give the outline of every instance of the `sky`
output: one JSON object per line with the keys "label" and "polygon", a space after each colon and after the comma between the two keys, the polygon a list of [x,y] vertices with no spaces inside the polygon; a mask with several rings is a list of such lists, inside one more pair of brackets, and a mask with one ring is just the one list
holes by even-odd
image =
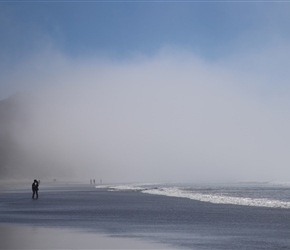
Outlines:
{"label": "sky", "polygon": [[238,181],[290,181],[290,131],[289,99],[290,27],[290,1],[79,1],[0,1],[0,100],[19,92],[32,96],[30,108],[32,114],[29,128],[15,129],[14,134],[25,153],[43,168],[49,168],[48,165],[70,166],[75,176],[86,178],[93,176],[112,182],[136,181],[157,182],[215,182]]}

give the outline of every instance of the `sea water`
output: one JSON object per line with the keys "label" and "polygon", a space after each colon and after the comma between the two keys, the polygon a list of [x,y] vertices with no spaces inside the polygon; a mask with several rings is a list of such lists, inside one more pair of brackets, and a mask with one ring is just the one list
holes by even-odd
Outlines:
{"label": "sea water", "polygon": [[290,249],[290,186],[286,183],[247,183],[225,184],[152,184],[92,185],[57,185],[47,186],[40,189],[38,200],[32,200],[30,191],[0,192],[0,222],[36,225],[47,227],[73,228],[77,230],[85,230],[89,232],[103,233],[116,237],[141,239],[150,242],[166,244],[168,248],[185,249]]}
{"label": "sea water", "polygon": [[[123,191],[128,190],[157,195],[163,195],[173,197],[184,198],[218,204],[226,204],[250,206],[280,208],[290,208],[290,184],[284,183],[237,183],[235,184],[230,184],[154,184],[139,184],[107,186],[109,190]],[[96,186],[96,188],[105,188],[102,186]]]}

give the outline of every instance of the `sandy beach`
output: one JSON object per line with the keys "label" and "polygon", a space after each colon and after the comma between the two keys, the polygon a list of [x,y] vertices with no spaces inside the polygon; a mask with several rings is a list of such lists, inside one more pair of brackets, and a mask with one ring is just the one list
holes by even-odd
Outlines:
{"label": "sandy beach", "polygon": [[106,236],[107,235],[67,229],[52,228],[48,228],[32,226],[27,226],[12,224],[4,224],[0,224],[0,232],[1,238],[0,245],[0,249],[169,249],[166,246],[159,244],[152,243],[139,240]]}
{"label": "sandy beach", "polygon": [[[171,248],[167,245],[138,239],[138,238],[119,237],[117,236],[85,229],[43,225],[35,225],[32,221],[20,224],[17,222],[15,217],[11,217],[6,223],[0,223],[0,249],[167,249]],[[21,195],[16,200],[22,199],[26,196],[24,204],[30,203],[31,192],[30,188],[31,184],[29,181],[15,181],[11,180],[7,181],[0,181],[0,193],[17,194]],[[65,189],[67,185],[62,183],[54,184],[42,183],[41,196],[48,192],[52,187],[54,191],[60,188]],[[76,185],[75,188],[79,188],[86,185]],[[43,198],[37,201],[39,202],[43,202]]]}
{"label": "sandy beach", "polygon": [[[142,186],[121,186],[97,188],[92,185],[62,185],[58,184],[48,185],[41,185],[40,199],[31,199],[31,191],[29,187],[23,189],[14,187],[0,192],[0,249],[206,249],[215,250],[234,249],[238,250],[251,249],[263,249],[271,250],[290,249],[289,231],[290,227],[289,209],[280,205],[288,204],[289,196],[289,186],[279,187],[266,184],[261,186],[255,185],[206,186],[197,188],[193,185],[191,189],[186,185],[175,186],[161,185],[145,185],[146,193],[139,191]],[[187,193],[193,195],[198,193],[200,197],[220,197],[220,203],[207,202],[186,198],[153,194],[158,191],[163,193],[167,190],[174,191],[176,195]],[[248,205],[241,205],[224,203],[226,198],[235,197],[234,202],[238,199],[242,203],[247,197]],[[275,207],[271,206],[265,207],[261,202],[275,202]],[[257,206],[257,197],[266,197],[258,200],[261,204]],[[223,194],[228,191],[227,197]],[[152,191],[151,195],[148,190]]]}

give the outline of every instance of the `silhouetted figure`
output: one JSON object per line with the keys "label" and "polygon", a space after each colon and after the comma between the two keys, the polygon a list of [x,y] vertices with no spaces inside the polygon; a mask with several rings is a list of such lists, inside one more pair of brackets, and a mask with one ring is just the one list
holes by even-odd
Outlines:
{"label": "silhouetted figure", "polygon": [[38,193],[39,187],[38,189],[39,185],[39,182],[41,181],[37,181],[36,178],[32,184],[32,189],[33,193],[32,198],[34,199],[35,195],[37,200],[38,198]]}

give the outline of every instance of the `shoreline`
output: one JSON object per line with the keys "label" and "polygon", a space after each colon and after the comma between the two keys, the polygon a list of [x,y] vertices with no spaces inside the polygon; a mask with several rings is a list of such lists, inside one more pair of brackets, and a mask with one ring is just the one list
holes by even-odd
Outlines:
{"label": "shoreline", "polygon": [[[53,187],[43,187],[39,200],[31,200],[31,191],[0,192],[0,232],[1,236],[0,249],[201,249],[244,249],[245,244],[252,249],[257,248],[257,242],[269,250],[279,247],[290,249],[290,241],[287,237],[290,227],[289,210],[286,209],[222,204],[216,204],[188,199],[130,191],[115,192],[108,189],[98,189],[89,185],[57,185]],[[238,190],[241,197],[248,197],[250,191],[254,191],[258,194],[269,195],[274,199],[278,193],[280,198],[288,199],[289,188],[280,190],[276,188],[264,190],[264,187],[254,189],[246,187],[232,190],[231,186],[225,187],[233,192]],[[211,194],[225,190],[217,188],[212,190],[202,189]]]}
{"label": "shoreline", "polygon": [[0,232],[1,238],[0,245],[0,249],[74,249],[173,249],[167,245],[136,239],[112,236],[100,233],[91,232],[84,230],[83,231],[69,228],[47,227],[23,224],[5,223],[0,223]]}
{"label": "shoreline", "polygon": [[[0,232],[1,238],[0,245],[0,249],[72,249],[174,249],[173,247],[164,243],[160,243],[149,240],[142,239],[134,237],[129,237],[118,235],[113,235],[91,230],[87,228],[76,227],[76,228],[57,225],[42,225],[31,222],[20,223],[16,221],[11,217],[9,220],[0,222]],[[30,202],[31,184],[27,181],[5,181],[0,182],[0,194],[11,193],[18,194],[25,193],[29,195],[28,202]],[[47,194],[55,191],[50,191],[50,188],[67,187],[89,187],[89,184],[85,184],[51,183],[47,183],[45,182],[42,189],[46,195]]]}

